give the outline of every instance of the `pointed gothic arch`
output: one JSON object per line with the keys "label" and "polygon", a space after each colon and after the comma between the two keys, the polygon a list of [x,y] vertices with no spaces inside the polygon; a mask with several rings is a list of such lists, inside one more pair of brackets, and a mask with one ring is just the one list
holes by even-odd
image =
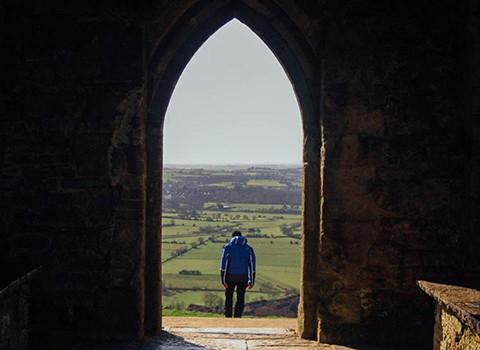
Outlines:
{"label": "pointed gothic arch", "polygon": [[199,1],[188,8],[182,15],[171,19],[170,28],[162,38],[155,38],[150,51],[145,53],[145,102],[147,111],[146,130],[147,171],[146,236],[145,269],[144,318],[145,335],[158,334],[161,330],[161,221],[162,155],[163,123],[168,105],[176,83],[188,62],[203,43],[222,26],[235,17],[250,28],[264,41],[280,62],[291,82],[299,103],[302,118],[303,138],[303,179],[304,186],[303,205],[301,298],[299,307],[298,330],[301,337],[309,339],[316,339],[318,321],[316,299],[318,253],[319,249],[321,196],[320,151],[321,146],[320,111],[319,105],[320,95],[319,77],[321,73],[315,67],[316,56],[305,36],[296,26],[289,14],[273,2],[249,4],[245,1]]}

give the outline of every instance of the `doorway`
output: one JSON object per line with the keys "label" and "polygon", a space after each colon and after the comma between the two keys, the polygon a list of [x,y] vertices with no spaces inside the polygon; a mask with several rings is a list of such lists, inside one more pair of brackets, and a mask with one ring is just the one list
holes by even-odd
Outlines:
{"label": "doorway", "polygon": [[161,200],[163,168],[162,150],[163,130],[163,123],[168,105],[176,83],[188,62],[200,46],[219,28],[235,17],[256,33],[267,45],[280,61],[292,83],[302,112],[303,146],[303,177],[301,259],[300,301],[298,319],[298,331],[301,337],[314,340],[317,335],[317,309],[316,304],[317,270],[320,224],[320,193],[321,185],[320,162],[321,137],[318,104],[314,101],[320,88],[312,85],[312,74],[319,74],[312,70],[313,54],[306,47],[305,39],[288,20],[268,21],[268,11],[278,11],[270,8],[256,9],[242,4],[229,2],[225,4],[208,4],[194,5],[183,17],[176,20],[167,36],[160,38],[147,65],[146,77],[147,115],[146,133],[147,141],[147,209],[145,291],[145,334],[158,334],[161,329],[161,219],[162,205]]}
{"label": "doorway", "polygon": [[[302,183],[302,136],[300,111],[292,86],[281,65],[271,51],[247,26],[235,19],[223,26],[203,44],[190,61],[178,81],[169,104],[164,125],[164,139],[162,241],[162,255],[163,315],[193,315],[199,312],[219,313],[223,306],[224,292],[218,278],[220,252],[234,230],[240,230],[257,253],[257,275],[255,287],[247,293],[245,315],[278,316],[296,317],[299,298]],[[281,306],[274,310],[268,307],[274,301]]]}

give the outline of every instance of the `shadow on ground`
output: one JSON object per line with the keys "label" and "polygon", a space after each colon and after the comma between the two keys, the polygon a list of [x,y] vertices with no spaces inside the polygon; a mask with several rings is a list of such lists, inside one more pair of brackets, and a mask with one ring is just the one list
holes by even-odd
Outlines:
{"label": "shadow on ground", "polygon": [[212,349],[186,341],[183,337],[166,332],[162,332],[162,334],[156,337],[147,338],[141,341],[95,341],[73,340],[58,340],[60,339],[50,340],[45,339],[41,340],[37,339],[32,339],[29,350],[42,350],[46,349],[53,350],[135,350],[169,350],[184,349],[188,350],[203,349]]}

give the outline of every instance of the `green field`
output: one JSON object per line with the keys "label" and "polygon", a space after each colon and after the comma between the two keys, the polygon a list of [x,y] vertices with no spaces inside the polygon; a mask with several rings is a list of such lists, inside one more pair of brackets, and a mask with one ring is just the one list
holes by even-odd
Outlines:
{"label": "green field", "polygon": [[[269,210],[279,210],[285,207],[292,207],[297,210],[299,215],[301,210],[300,206],[287,206],[280,204],[268,204],[246,203],[220,203],[225,206],[230,208],[229,210],[230,212],[245,211],[251,211],[265,213],[269,212]],[[204,206],[205,209],[216,207],[219,203],[206,202]]]}
{"label": "green field", "polygon": [[[171,296],[164,296],[162,300],[163,307],[166,309],[177,309],[181,310],[185,308],[190,304],[203,305],[205,304],[205,291],[183,291]],[[268,300],[272,298],[272,294],[261,293],[254,290],[254,287],[252,290],[248,290],[245,297],[246,303],[250,302],[262,300]],[[224,296],[224,291],[215,291],[211,293],[213,293],[223,300]]]}
{"label": "green field", "polygon": [[[294,203],[241,203],[204,201],[200,206],[192,206],[188,196],[201,186],[208,192],[210,188],[227,188],[235,191],[236,184],[241,183],[250,187],[267,188],[271,191],[284,191],[287,182],[298,184],[298,179],[286,172],[282,178],[267,178],[265,169],[238,172],[212,171],[200,169],[190,170],[168,169],[164,174],[164,181],[173,185],[176,191],[184,191],[188,194],[183,205],[181,200],[177,200],[176,205],[166,208],[162,216],[162,278],[163,290],[162,303],[166,314],[182,313],[189,304],[208,305],[223,305],[224,290],[220,280],[220,259],[224,245],[230,240],[232,231],[237,229],[241,231],[255,251],[257,259],[257,277],[255,287],[246,293],[246,302],[281,298],[292,293],[298,293],[300,283],[301,221],[301,205]],[[217,183],[212,177],[219,177]]]}
{"label": "green field", "polygon": [[[221,231],[209,234],[192,234],[200,225],[192,226],[192,222],[188,223],[184,222],[185,226],[177,227],[179,234],[174,234],[164,235],[164,239],[162,252],[163,260],[162,268],[163,286],[170,291],[175,291],[172,295],[163,296],[163,305],[170,308],[185,307],[191,304],[197,304],[204,305],[204,295],[208,292],[218,293],[223,299],[223,293],[219,273],[221,255],[224,244],[230,240],[231,231],[225,232]],[[299,215],[277,215],[265,214],[255,220],[238,221],[236,227],[242,230],[255,251],[257,259],[257,278],[255,287],[247,293],[247,301],[275,299],[282,297],[287,293],[299,289],[300,277],[300,243],[298,239],[284,236],[278,227],[282,224],[299,222]],[[249,228],[261,229],[260,235],[266,235],[269,237],[251,237],[248,232]],[[180,247],[189,248],[188,252],[174,258],[170,254]],[[198,270],[201,275],[189,275],[179,274],[183,270]],[[199,245],[195,248],[190,247],[193,242],[198,242],[199,237],[205,239],[206,243]],[[174,240],[178,243],[170,243]],[[208,240],[213,238],[214,242]]]}
{"label": "green field", "polygon": [[274,180],[251,180],[247,182],[247,186],[252,186],[271,187],[286,187],[286,184],[283,184],[278,181]]}

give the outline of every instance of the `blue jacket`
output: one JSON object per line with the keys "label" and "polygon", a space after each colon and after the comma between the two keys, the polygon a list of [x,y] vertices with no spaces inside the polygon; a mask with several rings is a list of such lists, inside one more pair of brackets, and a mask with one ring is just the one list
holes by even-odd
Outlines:
{"label": "blue jacket", "polygon": [[225,245],[223,251],[221,259],[221,266],[220,266],[222,278],[222,282],[225,283],[224,278],[227,278],[227,275],[241,275],[248,276],[249,283],[253,285],[255,277],[256,265],[256,259],[254,249],[246,242],[248,242],[247,238],[240,236],[233,237],[229,243]]}

